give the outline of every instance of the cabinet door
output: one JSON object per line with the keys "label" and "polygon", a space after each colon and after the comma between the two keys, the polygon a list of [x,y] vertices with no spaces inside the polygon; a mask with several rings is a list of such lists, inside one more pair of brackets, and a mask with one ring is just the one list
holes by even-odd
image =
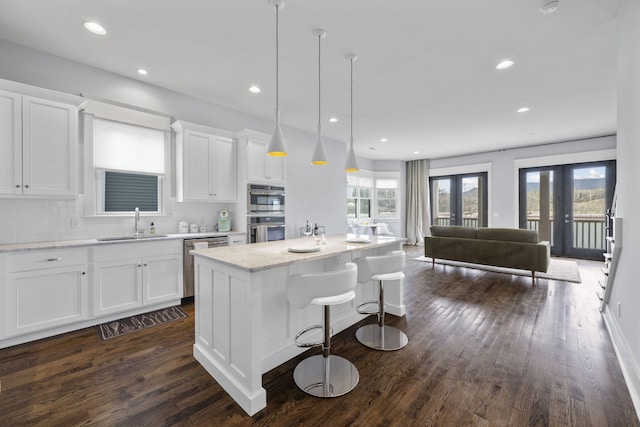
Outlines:
{"label": "cabinet door", "polygon": [[267,143],[252,140],[248,140],[247,152],[248,158],[248,182],[261,182],[273,184],[280,184],[284,183],[284,157],[277,157],[267,156]]}
{"label": "cabinet door", "polygon": [[184,135],[184,153],[183,176],[183,201],[210,201],[212,197],[210,164],[213,156],[210,136],[206,134],[187,130]]}
{"label": "cabinet door", "polygon": [[213,200],[220,201],[234,201],[237,199],[236,184],[236,147],[235,143],[232,139],[214,136],[212,142],[214,155],[213,159],[212,172],[214,192]]}
{"label": "cabinet door", "polygon": [[182,258],[181,254],[175,254],[173,255],[149,257],[143,260],[143,304],[148,305],[174,299],[181,298],[183,285],[182,280]]}
{"label": "cabinet door", "polygon": [[36,195],[63,196],[74,196],[76,191],[76,147],[78,139],[78,112],[77,107],[53,101],[45,100],[28,96],[22,96],[23,120],[23,194]]}
{"label": "cabinet door", "polygon": [[284,183],[284,162],[285,157],[277,157],[267,156],[265,151],[265,168],[267,180],[275,184],[280,184]]}
{"label": "cabinet door", "polygon": [[21,96],[10,92],[0,91],[0,194],[22,194],[22,119]]}
{"label": "cabinet door", "polygon": [[266,168],[266,149],[267,145],[261,142],[251,140],[247,140],[247,146],[248,178],[249,182],[263,182],[267,180],[266,175],[267,175]]}
{"label": "cabinet door", "polygon": [[93,269],[93,315],[96,316],[123,311],[139,307],[142,305],[142,279],[143,267],[141,258],[124,260],[112,261],[95,263]]}
{"label": "cabinet door", "polygon": [[8,275],[6,308],[7,312],[7,336],[18,335],[81,321],[88,318],[88,285],[86,272],[81,265],[61,268],[13,273]]}

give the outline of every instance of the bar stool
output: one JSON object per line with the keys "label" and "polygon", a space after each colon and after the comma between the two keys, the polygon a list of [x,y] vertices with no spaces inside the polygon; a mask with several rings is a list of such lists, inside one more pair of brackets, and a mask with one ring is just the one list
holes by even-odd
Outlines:
{"label": "bar stool", "polygon": [[[322,354],[309,357],[305,359],[296,366],[293,374],[296,385],[305,392],[317,397],[335,397],[343,395],[354,389],[359,380],[359,372],[353,364],[344,358],[330,354],[331,327],[330,322],[330,306],[344,303],[355,299],[355,289],[357,282],[357,265],[351,262],[337,266],[333,271],[293,275],[288,278],[286,286],[286,292],[289,303],[296,308],[303,308],[311,304],[323,306],[323,324],[308,327],[298,332],[295,339],[296,345],[300,347],[322,346]],[[307,343],[300,340],[303,334],[321,329],[323,333],[323,339],[317,342]]]}
{"label": "bar stool", "polygon": [[[379,299],[365,301],[358,305],[357,310],[359,314],[377,314],[378,320],[377,324],[371,324],[360,327],[356,332],[356,337],[359,342],[368,347],[378,350],[388,351],[403,348],[409,342],[406,334],[398,329],[384,324],[384,281],[399,280],[404,277],[402,270],[405,265],[405,251],[397,250],[382,256],[371,256],[359,258],[353,261],[358,265],[358,282],[362,283],[372,280],[379,282]],[[366,310],[365,306],[376,304],[376,310]]]}

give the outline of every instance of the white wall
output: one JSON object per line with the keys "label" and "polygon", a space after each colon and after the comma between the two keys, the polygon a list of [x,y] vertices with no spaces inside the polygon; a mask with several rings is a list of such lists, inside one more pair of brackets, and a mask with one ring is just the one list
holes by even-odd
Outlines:
{"label": "white wall", "polygon": [[526,167],[576,163],[586,161],[605,160],[604,155],[610,155],[610,151],[616,148],[616,136],[611,136],[582,140],[556,143],[539,146],[503,150],[450,158],[434,159],[430,161],[430,170],[453,170],[463,173],[466,168],[471,168],[475,165],[490,164],[489,181],[489,226],[497,227],[518,228],[517,216],[518,210],[518,184],[517,165],[531,163],[527,159],[537,159]]}
{"label": "white wall", "polygon": [[[173,115],[175,118],[234,132],[245,128],[268,134],[272,132],[273,122],[151,85],[137,80],[104,71],[0,39],[0,78],[73,94],[83,93]],[[324,167],[312,167],[309,163],[316,140],[316,135],[283,126],[283,131],[290,153],[287,159],[287,219],[289,236],[295,235],[297,228],[307,220],[327,226],[327,233],[343,233],[346,228],[345,198],[346,194],[346,173],[342,170],[346,157],[346,145],[340,141],[324,139],[331,164]],[[0,243],[86,238],[130,232],[133,222],[132,218],[83,218],[82,198],[70,201],[0,199]],[[159,234],[176,232],[178,220],[201,223],[203,218],[210,229],[216,222],[219,209],[234,209],[234,205],[216,204],[182,203],[168,200],[168,216],[153,218]],[[71,228],[71,216],[80,216],[80,228]],[[362,158],[361,167],[372,166],[372,162]],[[143,221],[145,225],[153,219],[147,218]]]}
{"label": "white wall", "polygon": [[640,414],[640,346],[640,289],[636,264],[640,258],[640,222],[634,215],[640,212],[640,199],[638,195],[640,152],[640,37],[640,3],[636,0],[622,0],[618,18],[619,26],[618,49],[618,151],[617,174],[617,216],[621,217],[623,222],[623,245],[617,272],[613,282],[609,302],[605,310],[605,318],[628,386],[637,412]]}

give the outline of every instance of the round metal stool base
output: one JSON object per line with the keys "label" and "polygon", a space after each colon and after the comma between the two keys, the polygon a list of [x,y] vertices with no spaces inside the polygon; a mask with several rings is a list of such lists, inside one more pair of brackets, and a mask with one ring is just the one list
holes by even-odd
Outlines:
{"label": "round metal stool base", "polygon": [[311,395],[318,397],[337,397],[345,394],[354,389],[359,380],[359,373],[356,367],[349,361],[339,356],[331,355],[326,359],[321,355],[316,355],[305,359],[296,366],[293,375],[296,385],[302,390]]}
{"label": "round metal stool base", "polygon": [[396,328],[386,325],[382,327],[376,324],[370,324],[360,327],[356,332],[356,339],[362,344],[373,349],[387,351],[391,351],[400,349],[407,345],[408,339],[405,333]]}

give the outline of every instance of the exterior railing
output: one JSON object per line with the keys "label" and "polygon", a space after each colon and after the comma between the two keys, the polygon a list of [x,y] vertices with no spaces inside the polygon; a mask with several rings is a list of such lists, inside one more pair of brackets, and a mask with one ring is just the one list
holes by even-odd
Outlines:
{"label": "exterior railing", "polygon": [[[589,249],[606,250],[606,244],[605,215],[575,215],[572,222],[573,226],[573,247],[580,249]],[[529,217],[527,220],[527,228],[538,231],[539,217]],[[551,220],[551,245],[554,241],[553,230],[553,220]]]}
{"label": "exterior railing", "polygon": [[[573,221],[573,247],[581,249],[589,249],[606,250],[606,244],[605,215],[575,215]],[[539,217],[528,217],[527,222],[527,229],[538,231]],[[479,223],[478,218],[463,218],[463,225],[469,227],[478,227]],[[435,225],[451,225],[451,221],[449,217],[437,217],[435,220]],[[553,224],[553,219],[551,222],[551,245],[554,241]]]}
{"label": "exterior railing", "polygon": [[[466,227],[472,227],[477,228],[479,225],[479,219],[477,218],[466,217],[464,218],[463,219],[463,225]],[[444,225],[446,226],[451,225],[451,221],[449,217],[437,217],[435,220],[435,225]]]}

